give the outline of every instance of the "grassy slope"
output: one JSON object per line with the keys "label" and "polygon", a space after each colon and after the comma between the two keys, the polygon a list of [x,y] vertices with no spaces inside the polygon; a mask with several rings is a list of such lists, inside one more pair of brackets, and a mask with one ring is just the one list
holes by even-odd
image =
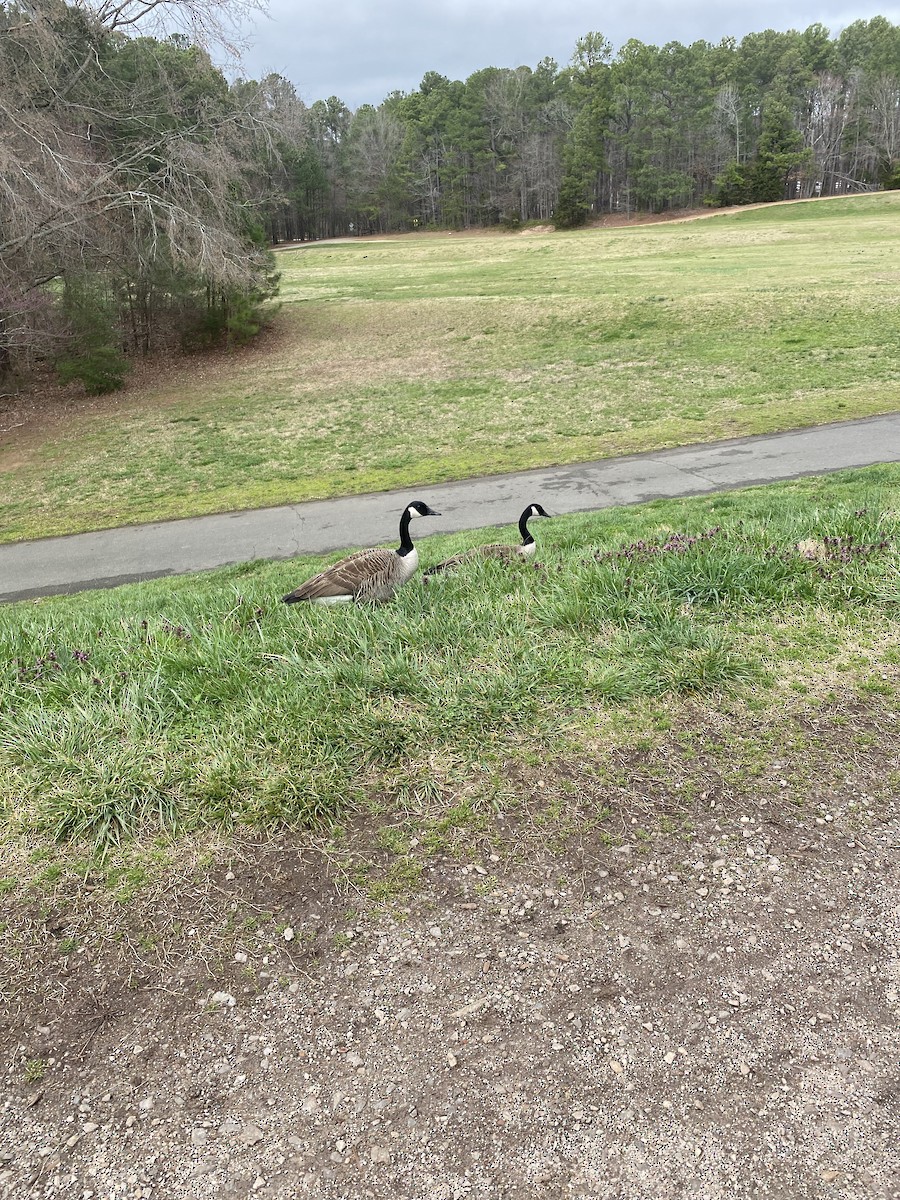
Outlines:
{"label": "grassy slope", "polygon": [[[193,829],[211,825],[304,823],[336,817],[350,803],[398,803],[408,810],[446,794],[469,795],[469,804],[491,805],[503,791],[503,763],[513,756],[526,763],[584,754],[619,723],[645,734],[666,721],[666,704],[685,694],[716,705],[732,689],[745,705],[779,706],[792,693],[814,698],[835,686],[895,697],[898,679],[898,466],[887,466],[743,492],[560,518],[540,524],[542,570],[506,570],[490,562],[426,586],[419,576],[385,608],[289,609],[277,597],[323,560],[250,565],[194,576],[0,609],[0,825],[12,831],[108,843],[142,828]],[[473,541],[471,534],[422,541],[423,565]]]}
{"label": "grassy slope", "polygon": [[893,410],[900,376],[900,279],[892,266],[896,251],[900,193],[779,207],[681,224],[548,235],[431,236],[317,245],[281,254],[283,306],[264,343],[223,362],[182,363],[160,386],[124,397],[68,422],[61,434],[13,443],[0,456],[0,540],[422,483],[779,429]]}

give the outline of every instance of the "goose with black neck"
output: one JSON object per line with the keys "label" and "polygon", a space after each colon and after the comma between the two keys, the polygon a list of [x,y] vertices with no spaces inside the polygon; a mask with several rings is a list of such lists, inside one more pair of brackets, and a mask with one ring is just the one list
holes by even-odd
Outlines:
{"label": "goose with black neck", "polygon": [[455,555],[435,565],[425,572],[423,578],[428,580],[435,575],[458,567],[470,562],[488,558],[495,559],[508,563],[527,561],[534,557],[536,550],[535,540],[528,528],[528,522],[535,517],[549,518],[551,514],[545,511],[539,503],[530,503],[519,516],[518,527],[521,539],[521,544],[489,543]]}
{"label": "goose with black neck", "polygon": [[302,602],[331,605],[353,601],[379,604],[389,601],[400,588],[412,578],[418,567],[418,553],[410,534],[410,523],[414,518],[440,515],[423,501],[417,500],[408,504],[402,512],[399,525],[400,545],[396,550],[377,548],[362,550],[348,556],[317,574],[281,598],[285,604]]}

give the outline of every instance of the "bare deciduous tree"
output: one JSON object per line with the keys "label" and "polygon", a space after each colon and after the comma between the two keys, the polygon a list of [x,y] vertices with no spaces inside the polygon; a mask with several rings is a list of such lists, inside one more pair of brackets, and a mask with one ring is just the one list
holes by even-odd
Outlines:
{"label": "bare deciduous tree", "polygon": [[91,276],[130,310],[134,344],[148,349],[154,302],[175,285],[202,293],[254,291],[266,275],[265,254],[250,239],[252,201],[258,201],[267,161],[276,161],[281,119],[297,130],[299,104],[288,105],[277,84],[230,88],[204,51],[181,40],[112,37],[108,29],[128,15],[126,7],[105,12],[106,27],[85,7],[71,7],[58,0],[39,0],[0,8],[0,125],[6,131],[0,143],[0,369],[11,367],[14,358],[43,353],[64,332],[46,290],[51,281]]}
{"label": "bare deciduous tree", "polygon": [[742,162],[741,127],[742,122],[741,99],[737,88],[731,83],[726,83],[719,90],[716,96],[714,110],[716,122],[720,128],[728,131],[729,136],[733,136],[734,144],[733,155],[735,162]]}
{"label": "bare deciduous tree", "polygon": [[174,33],[181,33],[192,43],[210,51],[216,47],[222,48],[233,58],[238,58],[246,43],[242,28],[250,12],[267,13],[268,6],[265,0],[74,0],[75,6],[89,14],[103,27],[109,30],[128,30],[156,37],[164,37]]}
{"label": "bare deciduous tree", "polygon": [[869,108],[869,147],[876,170],[882,174],[886,174],[900,163],[900,77],[880,74],[868,81],[865,91],[865,100]]}

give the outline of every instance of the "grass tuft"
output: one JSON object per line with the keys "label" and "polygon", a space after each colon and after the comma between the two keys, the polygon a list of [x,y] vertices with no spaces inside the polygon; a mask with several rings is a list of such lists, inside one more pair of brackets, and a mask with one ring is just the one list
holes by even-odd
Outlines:
{"label": "grass tuft", "polygon": [[[495,764],[508,756],[561,754],[608,708],[637,713],[656,700],[687,695],[718,696],[734,691],[756,699],[783,685],[803,690],[828,665],[865,685],[891,690],[890,644],[900,601],[897,565],[899,467],[882,467],[767,488],[554,519],[543,532],[539,568],[481,561],[426,586],[418,576],[385,607],[287,607],[278,601],[298,563],[258,563],[213,573],[4,607],[0,613],[0,830],[84,843],[102,853],[149,829],[175,834],[210,826],[331,827],[355,806],[450,804],[473,776],[489,782]],[[450,538],[423,540],[423,560],[442,558]]]}

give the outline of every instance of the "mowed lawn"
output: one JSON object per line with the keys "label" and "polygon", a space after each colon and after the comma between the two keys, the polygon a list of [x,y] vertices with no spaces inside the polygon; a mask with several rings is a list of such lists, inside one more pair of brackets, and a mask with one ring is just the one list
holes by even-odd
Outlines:
{"label": "mowed lawn", "polygon": [[0,447],[0,540],[6,541],[157,519],[393,488],[770,431],[895,410],[900,378],[900,192],[777,206],[680,223],[559,233],[434,234],[316,244],[280,253],[281,304],[259,342],[234,354],[179,361],[161,376],[51,425],[12,430]]}

